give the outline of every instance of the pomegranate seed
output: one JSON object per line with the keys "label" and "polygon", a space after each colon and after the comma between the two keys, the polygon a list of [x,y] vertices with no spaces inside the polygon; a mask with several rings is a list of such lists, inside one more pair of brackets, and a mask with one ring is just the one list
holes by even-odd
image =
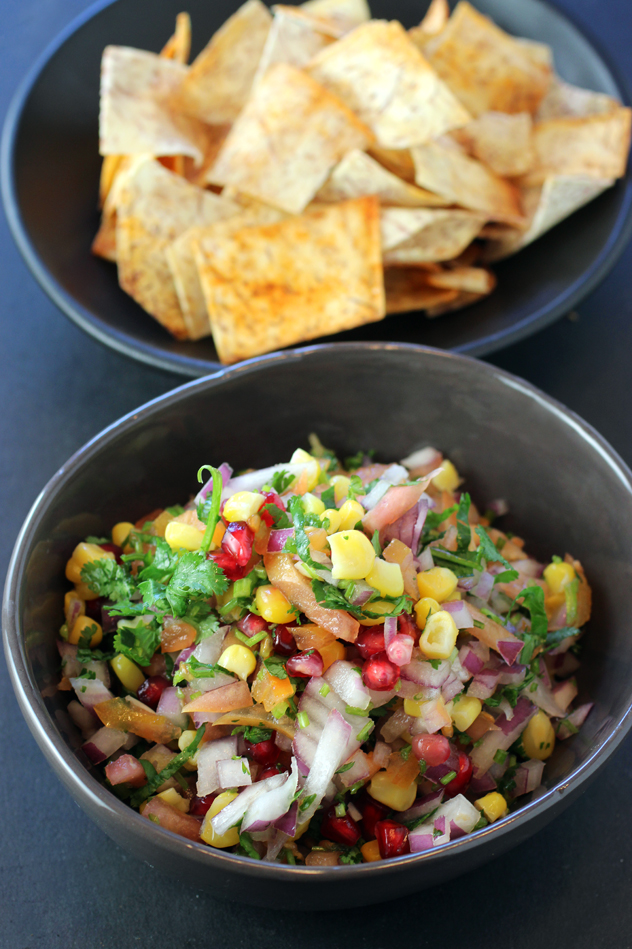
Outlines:
{"label": "pomegranate seed", "polygon": [[204,816],[210,808],[217,795],[215,794],[210,794],[202,797],[195,796],[191,801],[188,813],[196,817]]}
{"label": "pomegranate seed", "polygon": [[455,796],[465,790],[471,781],[473,770],[471,759],[465,752],[458,751],[458,765],[456,777],[445,786],[445,795],[450,798]]}
{"label": "pomegranate seed", "polygon": [[404,825],[389,819],[377,822],[374,829],[378,843],[380,855],[382,859],[386,859],[402,855],[409,852],[408,830]]}
{"label": "pomegranate seed", "polygon": [[121,558],[123,551],[121,547],[112,543],[104,543],[99,545],[103,550],[110,552],[114,554],[116,563],[120,565],[123,563]]}
{"label": "pomegranate seed", "polygon": [[287,661],[286,668],[288,675],[308,678],[314,676],[318,677],[322,675],[324,668],[323,660],[319,652],[315,649],[310,649],[305,652],[292,656]]}
{"label": "pomegranate seed", "polygon": [[258,781],[264,780],[280,773],[288,773],[286,769],[278,765],[272,765],[263,769],[257,778],[257,782]]}
{"label": "pomegranate seed", "polygon": [[107,601],[105,597],[98,597],[98,598],[86,601],[85,604],[86,615],[91,619],[101,624],[102,620],[102,610],[104,605]]}
{"label": "pomegranate seed", "polygon": [[261,632],[268,629],[268,624],[262,617],[252,613],[248,613],[245,617],[240,620],[237,624],[239,630],[249,637],[252,637]]}
{"label": "pomegranate seed", "polygon": [[257,743],[253,743],[247,740],[245,742],[247,755],[255,761],[264,766],[270,766],[277,762],[280,753],[279,749],[275,744],[274,737]]}
{"label": "pomegranate seed", "polygon": [[227,551],[220,549],[221,550],[210,552],[207,559],[213,559],[220,568],[222,569],[228,580],[233,581],[243,578],[247,572],[247,566],[239,566],[234,556]]}
{"label": "pomegranate seed", "polygon": [[222,540],[221,546],[222,550],[232,555],[238,566],[242,567],[247,565],[251,558],[254,539],[254,533],[245,522],[234,522],[229,524]]}
{"label": "pomegranate seed", "polygon": [[295,640],[289,628],[283,625],[278,625],[275,630],[274,635],[274,650],[277,654],[288,657],[296,653],[298,648]]}
{"label": "pomegranate seed", "polygon": [[413,737],[412,748],[413,753],[418,760],[425,760],[427,767],[435,767],[444,763],[450,757],[451,751],[450,745],[448,739],[442,735],[432,734],[423,734]]}
{"label": "pomegranate seed", "polygon": [[376,835],[375,832],[375,825],[380,821],[384,820],[389,812],[389,808],[372,799],[367,795],[366,802],[360,807],[366,839],[374,839]]}
{"label": "pomegranate seed", "polygon": [[380,652],[365,661],[362,672],[362,678],[365,685],[370,689],[376,691],[390,691],[395,687],[400,675],[399,667],[390,661],[385,652]]}
{"label": "pomegranate seed", "polygon": [[361,630],[354,644],[363,659],[368,659],[377,654],[385,651],[384,630],[383,624],[371,627],[366,627]]}
{"label": "pomegranate seed", "polygon": [[285,511],[285,506],[279,495],[275,492],[268,492],[263,495],[265,499],[259,512],[261,518],[268,527],[273,527],[275,522],[274,518],[269,510],[261,510],[268,504],[276,505],[281,511]]}
{"label": "pomegranate seed", "polygon": [[321,826],[321,835],[327,839],[353,847],[360,840],[361,833],[357,823],[347,812],[343,817],[336,816],[335,807],[332,805],[326,813]]}
{"label": "pomegranate seed", "polygon": [[417,644],[421,631],[417,625],[413,616],[406,613],[401,613],[398,617],[398,633],[410,635]]}
{"label": "pomegranate seed", "polygon": [[155,710],[163,692],[169,685],[168,679],[165,676],[159,675],[148,677],[141,685],[137,691],[137,695],[140,700],[151,708]]}

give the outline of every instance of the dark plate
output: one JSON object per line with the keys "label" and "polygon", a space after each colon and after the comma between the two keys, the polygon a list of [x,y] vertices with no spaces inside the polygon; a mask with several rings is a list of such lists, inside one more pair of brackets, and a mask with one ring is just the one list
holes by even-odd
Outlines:
{"label": "dark plate", "polygon": [[[158,50],[172,31],[175,14],[184,6],[193,17],[194,55],[237,6],[237,0],[118,0],[108,4],[99,3],[71,24],[37,62],[16,95],[6,120],[2,148],[2,189],[7,216],[16,241],[32,273],[59,308],[92,336],[133,358],[189,376],[203,375],[219,367],[211,339],[179,344],[118,287],[114,265],[93,257],[88,250],[99,223],[96,202],[100,160],[98,153],[98,98],[100,57],[106,43]],[[534,332],[571,309],[605,277],[626,244],[632,225],[632,183],[628,177],[515,257],[497,266],[499,286],[489,298],[466,310],[431,321],[417,313],[398,316],[333,337],[333,341],[388,339],[420,343],[473,355],[483,355]],[[477,0],[476,6],[512,33],[551,44],[558,70],[567,81],[629,100],[613,67],[561,13],[539,0]],[[427,3],[416,0],[373,0],[372,10],[375,17],[399,18],[407,27],[417,22]]]}

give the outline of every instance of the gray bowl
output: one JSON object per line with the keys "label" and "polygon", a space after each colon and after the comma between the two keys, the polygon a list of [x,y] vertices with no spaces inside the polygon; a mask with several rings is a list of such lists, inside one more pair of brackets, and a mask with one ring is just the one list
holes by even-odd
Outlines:
{"label": "gray bowl", "polygon": [[[264,357],[180,387],[115,423],[82,448],[52,479],[32,507],[16,543],[7,578],[3,611],[3,632],[8,665],[20,707],[40,748],[76,802],[118,843],[152,865],[223,897],[261,905],[277,904],[282,889],[283,904],[308,909],[363,905],[407,894],[472,870],[538,831],[575,798],[619,745],[632,724],[632,638],[628,627],[632,601],[629,539],[632,534],[632,474],[608,444],[580,418],[526,383],[488,364],[430,349],[401,344],[361,343],[311,347]],[[76,543],[88,534],[103,534],[118,520],[134,520],[156,507],[185,500],[195,488],[195,473],[200,465],[228,460],[235,468],[267,465],[288,457],[313,432],[342,455],[373,446],[381,460],[397,459],[428,443],[445,451],[456,463],[475,499],[507,498],[511,508],[508,526],[526,537],[529,550],[541,558],[570,551],[583,562],[594,591],[594,616],[586,638],[579,678],[579,700],[596,704],[580,734],[558,745],[545,770],[545,787],[518,811],[480,832],[433,850],[384,862],[337,868],[305,868],[261,863],[195,844],[161,829],[122,804],[76,754],[81,741],[64,710],[66,699],[54,689],[59,669],[54,640],[61,621],[65,563]]]}

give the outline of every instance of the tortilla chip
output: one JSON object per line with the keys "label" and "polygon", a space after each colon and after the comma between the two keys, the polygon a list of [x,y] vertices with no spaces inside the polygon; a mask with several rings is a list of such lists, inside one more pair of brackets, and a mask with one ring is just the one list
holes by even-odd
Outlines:
{"label": "tortilla chip", "polygon": [[290,213],[300,213],[314,196],[326,179],[331,169],[349,149],[365,147],[371,139],[370,132],[348,108],[309,76],[289,64],[276,63],[258,84],[251,97],[229,134],[214,166],[206,179],[217,185],[232,185],[243,192]]}
{"label": "tortilla chip", "polygon": [[385,313],[379,234],[379,206],[376,197],[364,197],[317,209],[272,225],[246,228],[212,245],[210,255],[203,240],[193,247],[207,304],[216,347],[223,363],[230,363],[272,350],[382,319]]}
{"label": "tortilla chip", "polygon": [[436,195],[407,183],[385,169],[376,161],[364,152],[356,149],[348,152],[342,160],[333,170],[328,180],[317,194],[315,200],[323,202],[333,202],[364,195],[375,194],[383,206],[407,207],[422,207],[445,206],[445,201]]}
{"label": "tortilla chip", "polygon": [[454,300],[459,295],[457,290],[442,290],[429,286],[426,279],[428,275],[424,271],[417,268],[385,268],[384,273],[386,311],[388,315],[398,313],[424,309]]}
{"label": "tortilla chip", "polygon": [[184,176],[192,183],[205,188],[208,173],[214,164],[232,126],[228,124],[222,125],[204,125],[204,153],[201,165],[196,165],[190,160],[186,158]]}
{"label": "tortilla chip", "polygon": [[496,175],[482,163],[441,142],[431,142],[412,149],[416,172],[416,181],[418,185],[439,195],[447,201],[484,214],[490,219],[518,226],[524,223],[518,190],[506,180]]}
{"label": "tortilla chip", "polygon": [[211,334],[211,327],[193,250],[193,244],[205,239],[211,254],[211,240],[221,241],[244,227],[276,222],[286,216],[278,210],[259,205],[220,222],[206,227],[194,227],[187,230],[168,245],[165,251],[167,262],[172,275],[184,322],[190,339],[198,339]]}
{"label": "tortilla chip", "polygon": [[116,248],[119,282],[122,288],[177,338],[187,338],[187,328],[182,314],[165,251],[170,242],[190,227],[209,224],[237,213],[237,206],[223,198],[198,188],[168,171],[155,160],[148,159],[137,163],[125,179],[117,205]]}
{"label": "tortilla chip", "polygon": [[469,267],[455,267],[441,272],[427,275],[427,281],[429,285],[440,289],[448,289],[483,295],[490,294],[496,285],[496,279],[493,273],[485,268]]}
{"label": "tortilla chip", "polygon": [[401,266],[448,260],[458,256],[477,235],[486,220],[484,216],[467,211],[458,210],[383,208],[381,212],[381,232],[384,264]]}
{"label": "tortilla chip", "polygon": [[103,157],[100,175],[99,190],[99,207],[102,208],[118,172],[121,164],[125,156],[112,154]]}
{"label": "tortilla chip", "polygon": [[272,21],[272,17],[266,6],[258,0],[248,0],[220,28],[192,64],[178,94],[178,106],[187,114],[210,124],[219,125],[234,122],[249,96],[257,67],[265,45]]}
{"label": "tortilla chip", "polygon": [[584,117],[592,115],[615,111],[620,107],[620,103],[609,95],[584,89],[565,82],[558,76],[554,74],[546,95],[540,104],[536,117],[537,121],[568,117]]}
{"label": "tortilla chip", "polygon": [[508,114],[499,112],[485,112],[466,126],[452,133],[458,142],[464,146],[470,154],[484,163],[499,176],[513,177],[522,175],[530,170],[534,162],[534,152],[532,142],[532,119],[529,113]]}
{"label": "tortilla chip", "polygon": [[380,146],[395,149],[405,148],[422,143],[470,120],[470,116],[428,64],[398,21],[373,20],[362,25],[318,54],[307,68],[313,77],[341,99],[373,130]]}
{"label": "tortilla chip", "polygon": [[308,0],[298,7],[312,16],[322,20],[329,24],[334,24],[343,34],[371,18],[370,10],[366,0]]}
{"label": "tortilla chip", "polygon": [[586,175],[601,179],[622,177],[625,173],[630,144],[632,113],[630,108],[619,107],[615,110],[585,117],[570,117],[547,120],[535,124],[533,138],[535,154],[534,167],[524,180],[524,184],[535,184],[543,182],[549,175]]}
{"label": "tortilla chip", "polygon": [[389,171],[411,184],[415,184],[415,170],[412,155],[409,149],[405,149],[399,150],[382,148],[374,144],[368,149],[368,153]]}
{"label": "tortilla chip", "polygon": [[443,315],[448,312],[452,312],[473,304],[483,298],[487,294],[472,293],[465,291],[457,292],[457,296],[453,300],[441,302],[426,309],[426,317],[433,318]]}
{"label": "tortilla chip", "polygon": [[180,12],[176,18],[176,25],[174,33],[162,49],[160,55],[165,58],[174,60],[183,64],[187,64],[189,59],[191,43],[191,22],[189,14],[185,12]]}
{"label": "tortilla chip", "polygon": [[103,168],[110,157],[118,160],[109,167],[115,167],[115,173],[110,178],[108,191],[103,204],[100,226],[91,246],[91,252],[111,262],[116,262],[116,231],[117,209],[126,179],[139,164],[147,160],[147,156],[105,156],[102,168],[102,180],[104,176]]}
{"label": "tortilla chip", "polygon": [[448,21],[450,14],[449,6],[446,0],[432,0],[425,15],[419,25],[408,30],[408,34],[412,42],[423,52],[426,44],[428,40],[437,35],[444,29]]}
{"label": "tortilla chip", "polygon": [[274,6],[274,17],[254,80],[253,85],[257,84],[265,74],[268,68],[278,62],[289,63],[298,67],[305,65],[313,56],[332,42],[335,37],[319,21],[296,8],[278,6]]}
{"label": "tortilla chip", "polygon": [[448,23],[438,36],[425,46],[425,53],[430,63],[456,96],[475,117],[490,110],[510,113],[527,112],[534,114],[547,90],[550,78],[550,67],[540,62],[518,42],[477,11],[465,0],[460,0]]}
{"label": "tortilla chip", "polygon": [[171,101],[173,95],[187,73],[188,67],[153,53],[124,47],[106,46],[103,55],[101,69],[100,112],[99,123],[100,155],[113,155],[149,154],[158,155],[187,155],[200,162],[203,156],[203,129],[199,123],[173,111]]}
{"label": "tortilla chip", "polygon": [[524,53],[525,53],[535,66],[546,69],[552,74],[554,61],[552,48],[547,44],[521,37],[512,37],[519,45]]}

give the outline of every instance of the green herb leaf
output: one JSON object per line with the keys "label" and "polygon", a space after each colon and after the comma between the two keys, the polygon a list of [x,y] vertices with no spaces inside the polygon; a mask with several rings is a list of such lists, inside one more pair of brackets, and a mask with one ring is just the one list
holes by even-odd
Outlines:
{"label": "green herb leaf", "polygon": [[247,832],[239,833],[239,842],[240,848],[244,851],[245,855],[255,859],[262,859],[254,846],[251,835]]}
{"label": "green herb leaf", "polygon": [[148,624],[142,622],[135,626],[120,626],[114,638],[113,645],[117,653],[124,655],[132,661],[141,666],[148,666],[153,656],[160,644],[160,631],[156,621],[153,620]]}
{"label": "green herb leaf", "polygon": [[288,489],[295,479],[295,476],[285,470],[281,470],[274,473],[270,483],[273,491],[280,495],[281,495]]}
{"label": "green herb leaf", "polygon": [[467,553],[471,540],[471,528],[469,522],[469,513],[471,504],[471,500],[468,493],[463,493],[460,498],[457,513],[457,550],[458,554]]}
{"label": "green herb leaf", "polygon": [[285,661],[280,657],[276,655],[272,655],[271,657],[263,660],[265,667],[270,673],[272,675],[280,679],[285,679],[289,677],[285,667]]}
{"label": "green herb leaf", "polygon": [[86,563],[81,570],[81,580],[94,592],[103,597],[116,601],[129,599],[134,590],[133,582],[127,575],[125,569],[122,565],[117,564],[114,559],[104,558]]}
{"label": "green herb leaf", "polygon": [[351,761],[346,763],[336,770],[334,774],[340,774],[344,773],[354,767],[355,761]]}
{"label": "green herb leaf", "polygon": [[493,562],[500,562],[506,569],[505,574],[511,574],[510,578],[506,576],[502,582],[510,582],[513,580],[518,579],[519,575],[517,571],[512,568],[510,563],[503,557],[491,540],[484,527],[476,526],[476,532],[480,539],[480,544],[478,550],[479,558],[484,558],[488,563]]}
{"label": "green herb leaf", "polygon": [[188,552],[181,557],[169,582],[165,594],[175,616],[182,617],[186,613],[188,600],[206,599],[225,592],[228,587],[228,582],[221,568],[212,560],[207,560],[203,550]]}
{"label": "green herb leaf", "polygon": [[[187,760],[193,756],[197,750],[205,731],[205,725],[201,725],[197,730],[195,738],[185,749],[171,759],[164,769],[157,773],[147,760],[142,758],[141,762],[149,779],[147,784],[133,793],[130,798],[131,806],[137,808],[142,802],[155,793],[159,786],[176,774]],[[147,765],[152,769],[153,777],[149,776]]]}
{"label": "green herb leaf", "polygon": [[273,730],[257,726],[238,726],[232,730],[231,735],[243,734],[244,738],[252,744],[257,744],[270,739],[274,733]]}
{"label": "green herb leaf", "polygon": [[333,485],[323,491],[321,495],[321,499],[325,505],[325,509],[331,509],[336,507],[335,496],[335,490]]}
{"label": "green herb leaf", "polygon": [[382,553],[382,550],[379,539],[379,532],[377,529],[373,534],[372,539],[372,543],[375,553],[377,557],[381,557]]}

